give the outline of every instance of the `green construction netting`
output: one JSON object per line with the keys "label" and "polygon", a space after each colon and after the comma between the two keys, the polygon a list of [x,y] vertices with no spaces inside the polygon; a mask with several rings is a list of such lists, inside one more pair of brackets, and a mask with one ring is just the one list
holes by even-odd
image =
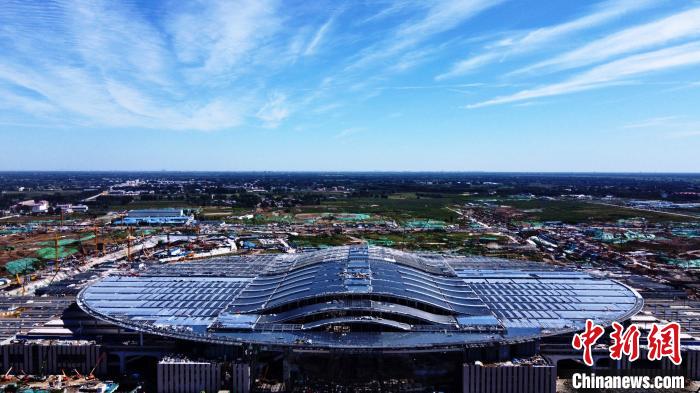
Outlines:
{"label": "green construction netting", "polygon": [[[77,239],[59,239],[58,241],[58,245],[61,246],[65,246],[73,244],[80,242],[83,242],[88,241],[94,239],[95,235],[93,234],[89,234]],[[53,240],[49,240],[47,241],[39,242],[38,245],[47,246],[53,246],[55,241]]]}
{"label": "green construction netting", "polygon": [[[58,241],[58,246],[62,246],[70,245],[77,242],[79,241],[76,239],[61,239],[59,240]],[[38,245],[45,246],[52,246],[56,243],[55,242],[54,240],[48,240],[50,241],[45,241],[37,243]]]}
{"label": "green construction netting", "polygon": [[335,216],[336,219],[342,221],[362,221],[367,220],[371,217],[369,214],[359,213],[341,213],[336,215]]}
{"label": "green construction netting", "polygon": [[[46,259],[56,259],[56,253],[53,247],[48,247],[37,250],[36,254],[41,258]],[[69,256],[78,252],[78,250],[73,248],[58,247],[58,258],[64,258]]]}
{"label": "green construction netting", "polygon": [[379,238],[381,239],[367,239],[368,246],[369,245],[390,246],[392,246],[396,243],[392,240],[384,238]]}
{"label": "green construction netting", "polygon": [[667,263],[678,266],[678,267],[688,269],[700,269],[700,259],[685,260],[679,259],[669,259],[668,258]]}
{"label": "green construction netting", "polygon": [[11,274],[23,274],[23,273],[36,270],[35,264],[39,260],[35,258],[26,257],[28,258],[23,258],[7,262],[5,266],[6,270]]}
{"label": "green construction netting", "polygon": [[30,232],[30,230],[21,228],[19,229],[6,229],[0,230],[0,235],[4,235],[13,234],[23,233]]}
{"label": "green construction netting", "polygon": [[414,219],[406,222],[405,226],[409,228],[435,229],[442,229],[446,226],[444,221],[428,219],[427,220],[423,219]]}
{"label": "green construction netting", "polygon": [[95,235],[93,234],[89,234],[85,236],[84,236],[79,239],[80,242],[82,242],[94,239],[95,237]]}

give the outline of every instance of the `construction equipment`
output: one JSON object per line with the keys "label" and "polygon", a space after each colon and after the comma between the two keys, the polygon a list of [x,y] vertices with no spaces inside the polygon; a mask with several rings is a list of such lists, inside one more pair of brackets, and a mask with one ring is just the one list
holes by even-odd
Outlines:
{"label": "construction equipment", "polygon": [[3,382],[8,381],[9,381],[14,377],[10,376],[10,373],[13,368],[14,367],[10,367],[3,376],[2,379]]}
{"label": "construction equipment", "polygon": [[54,238],[54,242],[55,260],[55,270],[58,271],[59,269],[59,243],[58,234],[56,231]]}
{"label": "construction equipment", "polygon": [[100,255],[99,247],[98,242],[99,233],[98,231],[98,227],[96,224],[94,227],[94,236],[95,234],[94,241],[96,255]]}
{"label": "construction equipment", "polygon": [[22,294],[24,297],[25,293],[25,288],[24,283],[20,278],[19,274],[17,272],[16,277],[16,278],[18,286],[21,286],[22,290]]}
{"label": "construction equipment", "polygon": [[149,251],[147,248],[143,248],[142,251],[142,252],[147,259],[152,259],[153,255],[153,252]]}
{"label": "construction equipment", "polygon": [[102,352],[100,356],[98,358],[94,366],[87,376],[86,375],[86,380],[90,380],[95,379],[94,372],[97,368],[103,359],[104,358],[106,357],[106,352]]}
{"label": "construction equipment", "polygon": [[18,380],[25,383],[29,381],[29,376],[22,368],[19,373],[16,377]]}
{"label": "construction equipment", "polygon": [[78,370],[74,368],[73,371],[77,378],[78,379],[84,379],[84,377]]}
{"label": "construction equipment", "polygon": [[133,228],[129,227],[127,229],[127,257],[128,261],[132,262],[131,249],[131,242],[133,239],[132,233],[132,229]]}

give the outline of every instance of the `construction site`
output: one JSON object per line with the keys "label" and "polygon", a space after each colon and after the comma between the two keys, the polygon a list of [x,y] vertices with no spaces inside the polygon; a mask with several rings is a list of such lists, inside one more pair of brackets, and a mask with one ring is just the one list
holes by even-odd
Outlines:
{"label": "construction site", "polygon": [[[348,192],[332,190],[327,204],[286,206],[288,199],[270,199],[267,207],[235,208],[152,207],[100,210],[89,200],[90,213],[53,210],[5,215],[0,222],[0,260],[4,267],[0,290],[0,357],[4,391],[166,392],[213,391],[254,392],[295,391],[479,391],[485,380],[498,391],[542,392],[571,391],[571,373],[581,370],[600,372],[635,372],[640,369],[683,375],[692,388],[698,378],[699,306],[693,259],[697,252],[697,226],[691,221],[654,222],[642,217],[575,223],[536,220],[552,206],[576,204],[517,196],[497,202],[468,195],[448,198],[402,193],[386,198],[336,199]],[[606,341],[594,349],[595,365],[589,369],[569,343],[585,318],[593,318],[606,326],[615,321],[649,330],[652,324],[676,320],[682,327],[683,364],[608,361]],[[144,187],[142,181],[127,187]]]}

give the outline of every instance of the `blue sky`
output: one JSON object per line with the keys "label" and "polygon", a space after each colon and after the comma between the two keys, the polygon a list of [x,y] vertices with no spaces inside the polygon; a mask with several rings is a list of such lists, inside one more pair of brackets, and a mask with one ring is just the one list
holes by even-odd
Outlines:
{"label": "blue sky", "polygon": [[599,1],[457,0],[435,1],[162,1],[6,1],[0,11],[0,170],[334,170],[581,171],[700,172],[700,1],[609,0]]}

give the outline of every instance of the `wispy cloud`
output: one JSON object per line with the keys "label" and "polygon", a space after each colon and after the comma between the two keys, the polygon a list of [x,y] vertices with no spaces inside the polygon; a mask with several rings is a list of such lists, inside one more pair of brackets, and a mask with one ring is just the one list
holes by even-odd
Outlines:
{"label": "wispy cloud", "polygon": [[313,113],[317,114],[321,114],[331,112],[333,112],[343,107],[343,104],[342,104],[338,102],[332,102],[334,103],[330,103],[319,106],[313,109],[312,110]]}
{"label": "wispy cloud", "polygon": [[574,50],[519,70],[518,73],[531,72],[545,70],[560,70],[584,66],[606,60],[615,56],[626,54],[655,47],[661,45],[684,39],[691,39],[700,36],[700,8],[694,8],[645,24],[628,28],[592,42]]}
{"label": "wispy cloud", "polygon": [[700,64],[700,41],[687,44],[631,56],[599,66],[570,78],[565,81],[546,85],[531,89],[525,90],[509,95],[503,96],[473,104],[467,106],[467,108],[475,108],[521,101],[572,93],[611,85],[620,82],[626,78],[647,73],[664,70],[670,68]]}
{"label": "wispy cloud", "polygon": [[[338,3],[331,1],[289,3],[278,0],[202,0],[170,3],[96,0],[5,1],[0,9],[0,117],[0,121],[58,124],[99,127],[205,131],[230,129],[243,126],[284,127],[298,121],[348,121],[350,113],[379,110],[369,104],[389,96],[411,99],[381,101],[381,112],[411,115],[413,110],[398,105],[436,105],[437,101],[451,108],[461,105],[465,95],[476,97],[474,107],[529,100],[628,82],[633,76],[696,63],[697,43],[680,46],[694,40],[700,26],[700,8],[659,3],[655,0],[601,0],[590,6],[571,6],[575,13],[555,11],[547,25],[525,15],[518,24],[544,27],[513,31],[513,12],[519,8],[504,0],[448,0]],[[486,66],[499,62],[510,69],[523,70],[525,61],[543,69],[589,68],[568,71],[555,79],[550,75],[538,75],[538,87],[533,88],[532,75],[522,72],[506,80]],[[471,83],[450,83],[442,80],[477,71]],[[648,22],[654,7],[676,13]],[[455,48],[474,55],[455,63]],[[355,130],[351,122],[329,130],[345,128]],[[588,42],[571,51],[570,43]],[[353,132],[338,133],[340,140]]]}
{"label": "wispy cloud", "polygon": [[117,4],[99,1],[58,0],[44,3],[9,3],[0,14],[0,49],[11,49],[12,55],[0,62],[0,95],[9,99],[27,113],[41,117],[62,116],[64,121],[83,122],[112,127],[124,126],[163,129],[215,130],[239,126],[255,100],[251,95],[254,90],[236,86],[223,91],[212,90],[204,86],[220,83],[222,77],[227,79],[223,83],[230,86],[232,72],[245,72],[241,65],[253,63],[251,51],[264,43],[264,38],[276,31],[277,23],[273,1],[244,1],[236,4],[220,1],[187,4],[186,9],[175,9],[162,20],[162,27],[155,25],[144,14],[145,9],[137,9],[129,2]]}
{"label": "wispy cloud", "polygon": [[382,21],[384,19],[390,17],[395,16],[404,12],[411,9],[415,9],[417,7],[426,6],[426,2],[422,1],[416,1],[407,0],[403,1],[398,1],[392,2],[377,12],[372,13],[370,16],[363,19],[358,22],[360,25],[372,22]]}
{"label": "wispy cloud", "polygon": [[422,17],[413,19],[399,25],[393,32],[389,33],[389,37],[378,44],[371,46],[359,54],[357,60],[351,64],[350,69],[366,66],[380,60],[393,57],[412,48],[419,43],[428,40],[436,35],[453,29],[462,23],[487,9],[499,4],[504,0],[447,0],[434,2],[426,2],[421,5],[428,5]]}
{"label": "wispy cloud", "polygon": [[285,119],[290,115],[290,110],[287,103],[287,96],[281,93],[277,92],[270,96],[266,103],[259,110],[256,115],[258,118],[264,122],[265,126],[273,128],[276,127]]}
{"label": "wispy cloud", "polygon": [[345,139],[351,136],[359,133],[364,131],[366,129],[363,127],[350,127],[352,128],[347,128],[342,130],[335,135],[336,140],[337,139]]}
{"label": "wispy cloud", "polygon": [[18,109],[26,112],[48,114],[56,112],[57,108],[49,103],[47,102],[28,97],[8,91],[0,91],[0,109]]}
{"label": "wispy cloud", "polygon": [[650,132],[663,137],[674,139],[695,137],[700,135],[700,122],[695,118],[684,116],[661,116],[644,119],[626,124],[620,128],[628,130],[642,130],[645,132]]}
{"label": "wispy cloud", "polygon": [[700,125],[699,125],[693,130],[679,131],[671,133],[670,136],[673,138],[683,138],[700,137]]}
{"label": "wispy cloud", "polygon": [[333,23],[334,18],[331,18],[323,24],[316,32],[304,51],[304,55],[308,56],[314,54]]}
{"label": "wispy cloud", "polygon": [[525,53],[540,48],[545,44],[560,40],[578,32],[598,26],[616,19],[633,12],[649,7],[653,2],[649,0],[610,0],[596,6],[592,12],[579,18],[559,24],[523,32],[517,32],[486,45],[487,49],[483,52],[455,63],[448,71],[436,76],[436,80],[442,80],[459,76],[466,74],[486,65],[496,62],[506,57]]}
{"label": "wispy cloud", "polygon": [[181,9],[168,19],[167,29],[173,36],[173,46],[178,59],[198,72],[212,73],[216,74],[229,72],[233,67],[242,63],[253,61],[254,49],[262,44],[280,28],[280,21],[276,14],[277,1],[268,0],[245,0],[236,2],[224,1],[216,1],[200,3],[178,3],[185,9]]}
{"label": "wispy cloud", "polygon": [[675,123],[679,116],[663,116],[659,117],[650,118],[635,122],[626,124],[621,128],[630,129],[649,128],[662,126],[666,126],[670,123]]}

